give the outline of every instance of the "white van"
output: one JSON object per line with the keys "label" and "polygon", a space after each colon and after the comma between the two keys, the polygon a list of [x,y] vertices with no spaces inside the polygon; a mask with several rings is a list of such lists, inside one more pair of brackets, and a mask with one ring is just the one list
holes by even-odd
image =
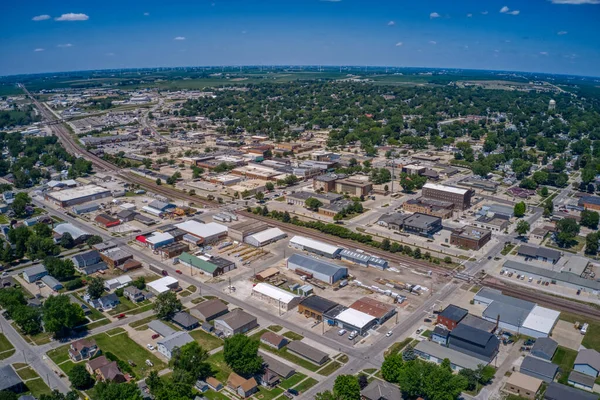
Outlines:
{"label": "white van", "polygon": [[583,335],[585,335],[587,332],[589,325],[588,323],[584,323],[580,330],[580,333]]}

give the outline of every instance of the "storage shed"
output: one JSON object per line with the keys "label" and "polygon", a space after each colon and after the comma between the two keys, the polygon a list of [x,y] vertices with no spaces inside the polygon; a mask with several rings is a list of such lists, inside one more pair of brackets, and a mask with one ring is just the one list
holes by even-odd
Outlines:
{"label": "storage shed", "polygon": [[312,275],[312,277],[326,283],[333,284],[347,277],[348,273],[348,269],[335,264],[323,261],[310,257],[302,256],[304,255],[294,254],[288,259],[287,264],[288,269],[298,272]]}
{"label": "storage shed", "polygon": [[309,238],[301,236],[295,236],[290,240],[289,245],[294,248],[306,251],[330,258],[338,258],[340,253],[343,248],[338,246],[331,245],[326,243]]}
{"label": "storage shed", "polygon": [[255,247],[261,247],[277,241],[286,237],[288,235],[279,228],[271,228],[252,235],[246,237],[244,241],[248,244]]}

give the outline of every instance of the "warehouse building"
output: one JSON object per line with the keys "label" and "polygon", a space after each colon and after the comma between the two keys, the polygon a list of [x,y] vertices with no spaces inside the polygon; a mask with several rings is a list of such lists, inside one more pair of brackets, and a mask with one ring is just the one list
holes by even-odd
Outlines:
{"label": "warehouse building", "polygon": [[576,274],[566,269],[554,271],[553,270],[536,266],[508,260],[504,263],[503,267],[506,272],[512,272],[517,274],[521,274],[532,277],[536,280],[548,281],[552,284],[586,292],[592,293],[596,291],[600,291],[600,282],[590,279],[583,278]]}
{"label": "warehouse building", "polygon": [[504,232],[508,228],[509,222],[509,217],[502,215],[488,214],[490,215],[483,215],[478,218],[472,223],[475,227],[489,230],[493,232]]}
{"label": "warehouse building", "polygon": [[332,285],[342,279],[346,278],[348,275],[348,269],[334,264],[298,254],[294,254],[287,260],[287,268],[301,274],[306,275],[314,277],[313,278]]}
{"label": "warehouse building", "polygon": [[255,285],[252,290],[252,297],[259,299],[277,307],[281,310],[288,311],[296,307],[301,302],[301,297],[293,294],[287,291],[272,285],[262,282]]}
{"label": "warehouse building", "polygon": [[176,240],[170,233],[162,233],[156,232],[151,235],[146,237],[141,235],[136,238],[140,242],[145,244],[148,247],[154,250],[172,243]]}
{"label": "warehouse building", "polygon": [[304,298],[298,305],[298,312],[302,314],[308,318],[313,318],[319,321],[323,321],[323,315],[328,311],[337,306],[339,304],[325,298],[318,296],[314,295]]}
{"label": "warehouse building", "polygon": [[228,228],[228,235],[232,240],[236,240],[242,243],[246,237],[265,230],[270,227],[265,223],[260,221],[248,220],[235,224]]}
{"label": "warehouse building", "polygon": [[596,196],[584,196],[579,199],[578,204],[578,205],[582,207],[586,210],[591,210],[600,211],[600,197]]}
{"label": "warehouse building", "polygon": [[422,197],[417,199],[410,199],[403,203],[403,209],[408,212],[425,214],[445,219],[452,217],[454,205],[450,202],[431,199],[426,199]]}
{"label": "warehouse building", "polygon": [[354,178],[347,178],[335,181],[335,186],[336,192],[341,193],[347,193],[353,196],[359,197],[368,195],[372,191],[373,187],[372,183],[367,180],[358,179]]}
{"label": "warehouse building", "polygon": [[148,283],[146,285],[150,292],[156,295],[167,292],[167,291],[176,289],[180,286],[178,280],[174,278],[169,276],[164,277],[159,279]]}
{"label": "warehouse building", "polygon": [[367,331],[377,324],[377,319],[371,315],[361,311],[351,308],[347,308],[347,309],[338,314],[335,320],[337,325],[342,328],[346,329],[349,331],[357,331],[361,335],[365,334]]}
{"label": "warehouse building", "polygon": [[188,253],[184,252],[177,258],[180,263],[188,267],[192,267],[200,270],[202,274],[214,277],[218,276],[235,269],[235,263],[226,259],[219,257],[214,257],[210,258],[204,257],[198,257]]}
{"label": "warehouse building", "polygon": [[462,210],[468,209],[471,205],[471,199],[474,194],[474,191],[470,189],[465,189],[431,183],[426,183],[422,189],[422,197],[442,201],[450,202],[454,204],[455,209]]}
{"label": "warehouse building", "polygon": [[430,237],[443,228],[441,218],[419,213],[415,213],[402,219],[402,229],[406,232],[415,234],[426,237]]}
{"label": "warehouse building", "polygon": [[520,256],[525,257],[527,262],[530,259],[534,259],[555,264],[558,262],[562,255],[560,251],[555,250],[543,247],[539,247],[526,245],[519,246],[517,254]]}
{"label": "warehouse building", "polygon": [[133,255],[124,250],[118,248],[112,248],[101,253],[100,254],[103,261],[112,268],[119,267],[123,265],[127,260],[133,259]]}
{"label": "warehouse building", "polygon": [[338,258],[340,253],[343,248],[329,244],[309,238],[301,236],[295,236],[290,240],[289,244],[291,247],[320,255],[325,257],[332,258]]}
{"label": "warehouse building", "polygon": [[368,297],[364,297],[358,300],[357,300],[348,307],[362,312],[368,314],[376,319],[376,324],[381,325],[390,318],[396,313],[396,309],[393,305],[384,303],[380,301]]}
{"label": "warehouse building", "polygon": [[521,364],[519,372],[524,374],[541,380],[548,383],[553,381],[556,376],[558,372],[558,365],[552,363],[535,357],[530,356],[526,356],[523,360]]}
{"label": "warehouse building", "polygon": [[73,206],[84,203],[97,200],[104,198],[111,197],[112,195],[111,191],[105,188],[95,185],[88,185],[71,189],[67,189],[59,191],[49,191],[44,194],[45,199],[61,207],[66,207]]}
{"label": "warehouse building", "polygon": [[214,329],[222,332],[225,337],[229,337],[239,333],[245,333],[257,327],[258,327],[257,318],[239,308],[233,310],[221,317],[214,320]]}
{"label": "warehouse building", "polygon": [[199,243],[206,244],[214,243],[215,242],[226,237],[229,229],[225,226],[214,222],[204,224],[194,220],[190,220],[174,225],[178,228],[199,239]]}
{"label": "warehouse building", "polygon": [[463,353],[473,357],[478,358],[488,363],[498,354],[500,340],[493,334],[467,325],[459,324],[450,332],[449,339],[449,348]]}
{"label": "warehouse building", "polygon": [[100,208],[100,204],[91,203],[93,204],[84,204],[76,206],[73,207],[72,210],[75,214],[80,215],[96,211]]}
{"label": "warehouse building", "polygon": [[118,225],[122,222],[120,220],[103,213],[97,215],[94,219],[94,221],[103,226],[107,228],[113,227]]}
{"label": "warehouse building", "polygon": [[84,242],[92,236],[90,233],[86,232],[79,228],[69,223],[63,223],[56,225],[53,229],[54,234],[55,232],[54,239],[58,243],[62,237],[63,233],[69,233],[73,239],[76,245],[80,244]]}
{"label": "warehouse building", "polygon": [[491,231],[484,229],[469,226],[453,230],[450,237],[450,243],[456,246],[472,250],[480,250],[485,244],[491,240]]}
{"label": "warehouse building", "polygon": [[314,347],[300,341],[291,341],[287,346],[287,350],[313,363],[318,365],[322,365],[329,360],[328,354],[319,350]]}
{"label": "warehouse building", "polygon": [[425,340],[418,343],[414,348],[415,353],[421,358],[427,361],[433,362],[438,364],[442,363],[444,359],[450,359],[451,369],[457,372],[463,369],[477,370],[478,366],[485,363],[480,359],[438,344],[430,341]]}
{"label": "warehouse building", "polygon": [[159,250],[159,254],[167,258],[173,258],[178,256],[185,252],[189,251],[189,245],[185,243],[180,242],[178,243],[172,243],[162,247]]}
{"label": "warehouse building", "polygon": [[244,240],[244,242],[252,246],[257,247],[262,247],[269,244],[277,241],[286,237],[288,235],[279,228],[271,228],[248,236]]}
{"label": "warehouse building", "polygon": [[341,259],[356,264],[366,267],[372,267],[377,268],[383,270],[388,268],[388,261],[375,256],[370,255],[363,252],[361,252],[344,249],[339,254]]}

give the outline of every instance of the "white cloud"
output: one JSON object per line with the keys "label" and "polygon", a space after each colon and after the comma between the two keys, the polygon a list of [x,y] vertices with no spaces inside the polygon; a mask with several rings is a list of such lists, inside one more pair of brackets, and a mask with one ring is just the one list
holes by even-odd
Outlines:
{"label": "white cloud", "polygon": [[148,12],[144,12],[143,14],[144,16],[148,16],[151,14]]}
{"label": "white cloud", "polygon": [[549,0],[554,4],[569,4],[573,5],[592,4],[600,4],[600,0]]}
{"label": "white cloud", "polygon": [[500,13],[507,13],[509,10],[510,9],[506,6],[504,6],[500,9]]}
{"label": "white cloud", "polygon": [[560,31],[556,33],[559,35],[565,35],[569,32],[565,31]]}
{"label": "white cloud", "polygon": [[66,13],[68,14],[63,14],[59,17],[55,18],[56,21],[85,21],[89,19],[89,16],[85,14],[81,13]]}
{"label": "white cloud", "polygon": [[106,53],[106,56],[115,56],[115,53],[109,52],[110,53]]}
{"label": "white cloud", "polygon": [[470,18],[474,15],[472,13],[468,13],[467,16],[469,18]]}
{"label": "white cloud", "polygon": [[486,15],[490,12],[486,11],[482,11],[481,13],[482,15]]}
{"label": "white cloud", "polygon": [[511,15],[519,15],[520,13],[520,11],[518,10],[513,10],[511,11],[508,6],[504,6],[500,9],[500,13],[503,13]]}
{"label": "white cloud", "polygon": [[186,38],[182,36],[178,36],[174,38],[174,40],[181,41],[186,40]]}
{"label": "white cloud", "polygon": [[403,46],[403,42],[398,42],[394,45],[397,47],[399,47]]}
{"label": "white cloud", "polygon": [[36,48],[35,50],[34,48],[34,52],[41,52],[45,50],[46,49],[40,48]]}
{"label": "white cloud", "polygon": [[390,26],[394,26],[395,25],[395,21],[391,20],[393,21],[389,21],[387,25]]}
{"label": "white cloud", "polygon": [[49,15],[43,14],[45,15],[41,15],[35,16],[31,19],[34,21],[42,21],[47,20],[51,18],[51,16]]}
{"label": "white cloud", "polygon": [[430,43],[428,44],[436,45],[437,43],[438,42],[432,40],[428,42]]}
{"label": "white cloud", "polygon": [[543,51],[538,54],[546,56],[548,55],[548,52],[544,51]]}
{"label": "white cloud", "polygon": [[513,15],[519,15],[520,13],[520,11],[518,10],[515,10],[508,12],[508,14]]}
{"label": "white cloud", "polygon": [[62,48],[67,48],[72,47],[74,46],[70,43],[65,43],[67,44],[61,44],[57,45],[57,47]]}
{"label": "white cloud", "polygon": [[432,12],[431,14],[430,12],[430,18],[432,19],[436,18],[440,18],[441,16],[440,14],[436,12]]}

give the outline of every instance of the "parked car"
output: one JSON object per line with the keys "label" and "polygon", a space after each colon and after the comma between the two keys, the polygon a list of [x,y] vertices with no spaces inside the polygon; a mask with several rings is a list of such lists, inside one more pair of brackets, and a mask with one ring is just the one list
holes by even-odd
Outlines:
{"label": "parked car", "polygon": [[299,394],[299,392],[295,389],[290,388],[289,390],[288,388],[286,392],[293,395],[294,396],[298,396]]}
{"label": "parked car", "polygon": [[155,349],[156,348],[152,345],[151,344],[147,344],[147,348],[151,351],[154,351]]}
{"label": "parked car", "polygon": [[124,318],[127,316],[123,313],[122,313],[116,316],[118,317],[115,318],[120,319]]}
{"label": "parked car", "polygon": [[182,274],[182,272],[183,271],[179,270],[174,271],[178,274]]}
{"label": "parked car", "polygon": [[146,359],[145,363],[150,367],[154,366],[153,365],[153,363],[148,359]]}
{"label": "parked car", "polygon": [[156,339],[161,335],[157,334],[153,334],[155,335],[152,335],[152,339]]}
{"label": "parked car", "polygon": [[393,333],[392,331],[388,331],[386,335],[386,337],[390,337]]}
{"label": "parked car", "polygon": [[338,335],[341,336],[343,336],[347,331],[344,329],[342,329],[338,331]]}

